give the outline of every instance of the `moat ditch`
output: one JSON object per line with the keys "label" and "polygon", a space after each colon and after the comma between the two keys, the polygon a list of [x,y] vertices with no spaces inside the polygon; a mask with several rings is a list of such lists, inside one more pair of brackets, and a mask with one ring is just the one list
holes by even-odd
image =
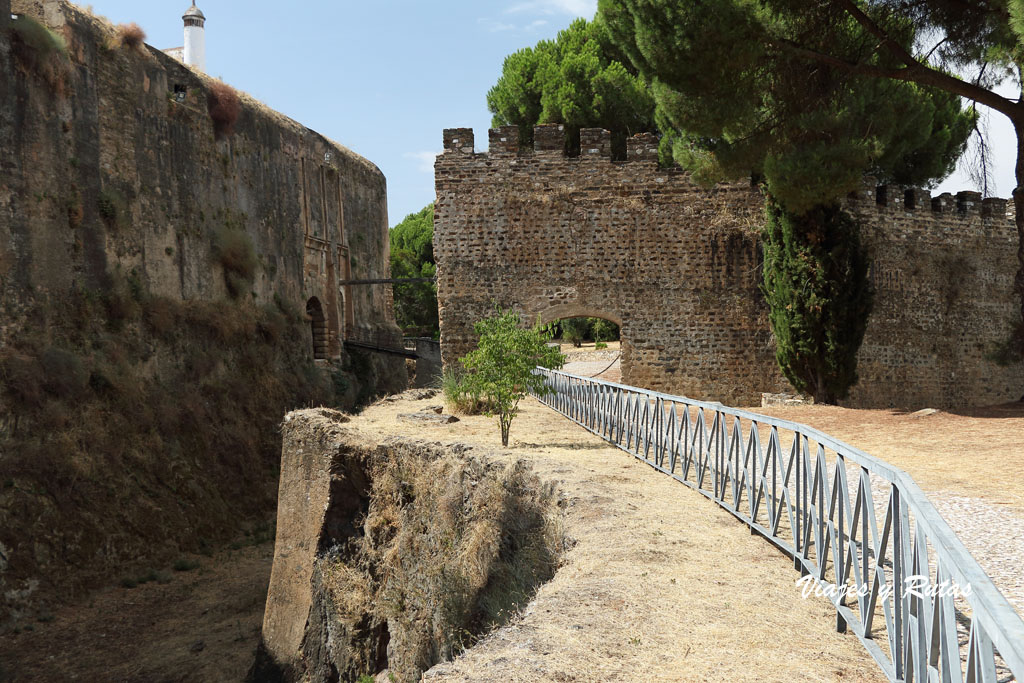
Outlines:
{"label": "moat ditch", "polygon": [[347,681],[386,673],[384,680],[415,681],[432,665],[451,658],[515,614],[543,583],[553,576],[563,545],[557,494],[553,486],[542,481],[524,460],[496,454],[477,454],[470,446],[432,443],[390,436],[375,444],[345,427],[349,418],[332,410],[313,409],[290,413],[285,420],[277,540],[261,646],[249,680]]}

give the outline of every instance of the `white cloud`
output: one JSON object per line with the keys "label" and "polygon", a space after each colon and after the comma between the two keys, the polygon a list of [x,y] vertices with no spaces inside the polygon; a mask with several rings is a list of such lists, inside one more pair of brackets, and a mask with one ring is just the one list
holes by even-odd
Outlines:
{"label": "white cloud", "polygon": [[528,0],[511,6],[504,11],[509,14],[531,12],[549,15],[554,14],[567,14],[578,17],[583,17],[589,19],[593,18],[597,10],[597,0]]}
{"label": "white cloud", "polygon": [[420,151],[416,152],[407,152],[402,155],[406,158],[414,159],[418,161],[418,170],[425,173],[433,173],[435,159],[439,152],[431,151]]}
{"label": "white cloud", "polygon": [[490,32],[499,32],[513,30],[517,28],[514,24],[505,23],[489,18],[480,18],[477,23]]}

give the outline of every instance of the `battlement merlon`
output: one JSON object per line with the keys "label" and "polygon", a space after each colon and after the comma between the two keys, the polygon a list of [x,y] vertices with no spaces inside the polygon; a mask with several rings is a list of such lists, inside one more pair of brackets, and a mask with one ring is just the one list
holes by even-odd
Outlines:
{"label": "battlement merlon", "polygon": [[1013,215],[1012,206],[1006,199],[992,197],[983,199],[980,192],[972,191],[961,191],[954,194],[948,192],[932,197],[930,191],[926,189],[893,185],[878,185],[875,178],[871,176],[865,176],[860,188],[850,193],[847,198],[850,203],[864,208],[868,205],[880,209],[902,209],[908,212],[929,211],[940,214],[947,213],[955,213],[963,217],[978,215],[984,218],[1002,219]]}
{"label": "battlement merlon", "polygon": [[[566,130],[564,124],[542,124],[534,127],[534,143],[532,148],[520,148],[519,133],[517,126],[505,126],[489,129],[488,135],[489,147],[488,155],[494,157],[535,156],[543,158],[565,157]],[[580,159],[586,161],[612,161],[611,134],[608,130],[600,128],[585,128],[580,131]],[[626,161],[652,163],[657,161],[659,137],[652,133],[641,133],[626,139]],[[474,154],[475,132],[470,128],[450,128],[443,131],[443,147],[445,153]]]}
{"label": "battlement merlon", "polygon": [[[879,209],[902,209],[908,212],[956,213],[963,217],[978,215],[984,218],[1001,219],[1013,215],[1013,205],[1003,198],[983,198],[977,191],[962,191],[954,194],[947,192],[934,197],[928,189],[890,185],[879,185],[874,177],[866,175],[859,189],[850,192],[846,200],[865,209],[869,206]],[[520,147],[518,127],[504,126],[490,129],[488,134],[489,148],[487,156],[495,158],[533,157],[551,159],[560,157],[569,159],[565,153],[565,126],[561,124],[542,124],[534,127],[534,143],[532,149]],[[571,161],[593,162],[602,160],[611,162],[611,133],[602,128],[585,128],[580,130],[580,157]],[[656,164],[658,160],[659,136],[653,133],[640,133],[626,139],[626,161]],[[444,153],[450,153],[474,155],[474,132],[472,128],[450,128],[443,131]]]}

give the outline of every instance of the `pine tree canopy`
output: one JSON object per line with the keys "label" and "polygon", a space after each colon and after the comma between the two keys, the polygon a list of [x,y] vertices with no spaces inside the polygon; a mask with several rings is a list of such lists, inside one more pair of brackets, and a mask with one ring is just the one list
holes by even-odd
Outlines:
{"label": "pine tree canopy", "polygon": [[[865,172],[876,175],[881,182],[924,186],[951,173],[975,124],[975,112],[962,110],[959,97],[927,85],[855,74],[806,58],[803,51],[826,51],[852,61],[867,59],[880,68],[895,68],[890,56],[871,52],[879,40],[835,5],[786,0],[713,0],[697,3],[679,3],[668,0],[601,0],[599,16],[609,35],[643,79],[651,83],[658,127],[670,137],[674,159],[707,182],[754,173],[762,174],[776,199],[789,211],[800,213],[830,202],[858,186]],[[919,38],[913,20],[891,23],[902,40],[914,42]]]}

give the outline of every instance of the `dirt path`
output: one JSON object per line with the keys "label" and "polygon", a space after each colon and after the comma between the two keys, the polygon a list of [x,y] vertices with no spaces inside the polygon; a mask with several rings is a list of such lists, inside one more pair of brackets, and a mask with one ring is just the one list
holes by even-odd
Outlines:
{"label": "dirt path", "polygon": [[39,622],[17,634],[4,634],[0,640],[0,681],[51,683],[64,680],[94,682],[112,681],[137,683],[241,681],[251,664],[260,629],[273,553],[272,542],[235,551],[227,550],[209,558],[200,556],[189,559],[200,564],[195,570],[170,572],[169,583],[149,582],[130,589],[119,586],[96,592],[86,602],[67,606],[52,615],[52,621]]}
{"label": "dirt path", "polygon": [[[556,480],[565,497],[564,532],[576,542],[553,580],[541,588],[525,613],[481,641],[453,663],[439,665],[426,674],[430,681],[717,681],[882,680],[882,676],[854,636],[835,633],[834,614],[828,601],[801,598],[792,563],[714,504],[576,426],[532,399],[524,401],[512,428],[512,446],[504,456],[527,459],[544,478]],[[416,426],[418,438],[469,444],[475,448],[501,451],[496,421],[483,417],[468,417],[450,426]],[[376,434],[395,432],[395,414],[414,410],[418,405],[403,399],[369,408],[352,426]]]}

